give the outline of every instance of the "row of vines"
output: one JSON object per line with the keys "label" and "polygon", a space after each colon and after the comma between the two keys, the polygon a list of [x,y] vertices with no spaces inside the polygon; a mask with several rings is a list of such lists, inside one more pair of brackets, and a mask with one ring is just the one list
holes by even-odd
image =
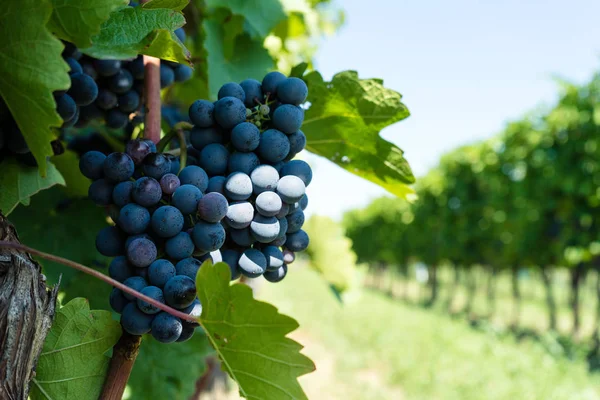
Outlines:
{"label": "row of vines", "polygon": [[[587,276],[600,269],[600,189],[600,75],[584,85],[563,84],[560,99],[551,109],[536,112],[508,125],[503,132],[489,140],[461,147],[444,155],[439,164],[417,183],[417,200],[412,203],[386,197],[378,199],[365,208],[347,213],[344,220],[346,231],[360,262],[369,264],[374,274],[392,270],[398,275],[406,275],[410,265],[421,263],[427,266],[429,291],[428,305],[440,301],[438,276],[441,266],[452,269],[455,282],[466,281],[466,312],[470,311],[477,285],[488,285],[493,299],[494,279],[498,274],[511,275],[513,302],[520,303],[522,296],[520,273],[527,271],[541,278],[544,287],[550,329],[556,329],[556,302],[552,284],[557,271],[568,271],[569,305],[572,312],[572,329],[576,335],[581,325],[580,308],[580,289]],[[487,271],[489,279],[476,281],[474,277],[481,270]],[[513,322],[519,323],[517,306]],[[450,290],[450,299],[442,299],[450,304],[454,293]]]}

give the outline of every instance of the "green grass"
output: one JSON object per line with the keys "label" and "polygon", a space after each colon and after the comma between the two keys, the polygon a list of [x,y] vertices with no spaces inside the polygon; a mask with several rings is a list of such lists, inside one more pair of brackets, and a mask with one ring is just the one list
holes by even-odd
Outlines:
{"label": "green grass", "polygon": [[290,268],[289,276],[279,284],[264,284],[258,290],[259,297],[276,305],[280,311],[297,319],[302,327],[292,336],[307,346],[305,351],[317,364],[317,372],[301,378],[301,382],[311,399],[459,399],[463,400],[480,399],[544,399],[600,399],[600,376],[588,373],[586,363],[582,360],[570,361],[563,357],[554,357],[538,342],[526,340],[518,342],[510,337],[472,329],[464,321],[452,319],[439,312],[408,305],[373,291],[365,290],[353,292],[340,304],[326,285],[316,273],[298,264]]}

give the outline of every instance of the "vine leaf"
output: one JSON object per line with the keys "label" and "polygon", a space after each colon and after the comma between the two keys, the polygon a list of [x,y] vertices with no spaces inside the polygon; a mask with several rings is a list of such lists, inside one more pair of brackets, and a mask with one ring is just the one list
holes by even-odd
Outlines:
{"label": "vine leaf", "polygon": [[287,18],[280,0],[263,0],[259,2],[253,2],[245,0],[206,0],[207,7],[212,8],[224,7],[230,10],[232,14],[243,16],[247,21],[249,30],[255,39],[261,38],[265,38],[277,24]]}
{"label": "vine leaf", "polygon": [[105,353],[115,345],[121,334],[120,324],[112,319],[110,312],[102,310],[91,310],[86,299],[77,297],[65,305],[57,313],[52,328],[47,337],[37,365],[36,376],[32,381],[30,396],[32,400],[42,399],[81,400],[98,400],[108,368],[110,359]]}
{"label": "vine leaf", "polygon": [[65,181],[53,164],[48,163],[46,177],[41,177],[37,168],[22,165],[13,158],[8,158],[0,164],[0,189],[0,210],[6,215],[10,214],[19,203],[29,206],[30,197],[42,190],[46,189],[56,184],[65,185]]}
{"label": "vine leaf", "polygon": [[[62,121],[55,109],[55,102],[51,92],[59,90],[66,90],[69,86],[68,66],[60,56],[64,47],[58,39],[54,37],[46,27],[52,12],[52,8],[49,0],[3,0],[0,16],[0,36],[2,40],[0,44],[0,94],[14,118],[38,164],[41,175],[46,176],[46,157],[53,154],[50,142],[55,139],[50,127],[61,127]],[[0,207],[7,211],[6,204],[0,200]],[[0,194],[0,198],[6,199],[6,195]]]}
{"label": "vine leaf", "polygon": [[148,2],[143,4],[142,3],[142,7],[148,9],[162,8],[171,9],[177,11],[182,11],[188,4],[190,0],[152,0]]}
{"label": "vine leaf", "polygon": [[199,271],[196,279],[199,299],[203,306],[203,311],[199,320],[222,363],[224,369],[238,385],[240,394],[245,398],[266,399],[307,399],[297,379],[300,376],[316,370],[313,361],[299,352],[303,346],[286,336],[298,327],[298,323],[290,317],[280,314],[273,305],[255,300],[249,287],[243,284],[230,285],[230,270],[226,263],[213,264],[208,261],[203,264]]}
{"label": "vine leaf", "polygon": [[380,130],[409,116],[409,111],[402,102],[400,93],[384,87],[381,79],[359,79],[356,71],[346,71],[336,74],[330,82],[325,82],[320,74],[314,71],[304,77],[309,89],[309,95],[307,100],[310,105],[306,112],[302,129],[307,138],[307,150],[328,159],[348,171],[377,184],[397,196],[404,197],[414,191],[406,184],[414,183],[415,179],[408,163],[404,157],[401,149],[379,136]]}
{"label": "vine leaf", "polygon": [[226,34],[222,24],[212,19],[206,19],[203,24],[206,36],[205,41],[205,47],[208,54],[207,56],[209,87],[209,91],[212,97],[216,98],[220,86],[227,82],[239,82],[245,79],[250,78],[261,80],[266,73],[274,68],[274,62],[267,50],[263,47],[262,42],[254,41],[246,34],[240,35],[234,38],[232,57],[228,59],[224,57],[226,42]]}
{"label": "vine leaf", "polygon": [[99,34],[93,37],[93,45],[80,51],[90,56],[98,58],[126,59],[135,57],[139,54],[145,54],[167,60],[190,64],[190,52],[176,36],[173,31],[185,24],[185,18],[181,12],[165,8],[137,7],[126,7],[112,13],[109,18],[102,26]]}
{"label": "vine leaf", "polygon": [[75,44],[77,47],[84,48],[92,45],[92,37],[99,33],[101,25],[108,19],[110,14],[119,7],[127,6],[129,0],[52,0],[53,12],[48,27],[54,34],[60,38]]}
{"label": "vine leaf", "polygon": [[170,345],[166,345],[154,340],[150,334],[144,338],[128,384],[131,390],[133,399],[187,399],[191,398],[195,390],[196,381],[204,372],[206,368],[205,359],[208,355],[214,352],[208,342],[206,335],[200,333],[201,329],[197,329],[195,335],[187,341]]}
{"label": "vine leaf", "polygon": [[79,165],[79,157],[73,150],[67,150],[61,155],[52,157],[50,160],[56,167],[66,182],[65,192],[70,196],[79,198],[88,196],[88,189],[91,183],[92,182],[80,172]]}

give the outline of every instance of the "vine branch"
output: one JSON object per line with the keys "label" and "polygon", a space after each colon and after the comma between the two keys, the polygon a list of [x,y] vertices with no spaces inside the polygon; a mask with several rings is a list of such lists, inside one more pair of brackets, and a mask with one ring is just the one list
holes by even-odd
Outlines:
{"label": "vine branch", "polygon": [[[160,77],[160,59],[153,57],[144,55],[143,58],[145,70],[144,82],[145,88],[146,113],[144,127],[144,137],[151,140],[155,143],[160,142],[161,126],[161,118]],[[141,1],[142,4],[147,1]]]}

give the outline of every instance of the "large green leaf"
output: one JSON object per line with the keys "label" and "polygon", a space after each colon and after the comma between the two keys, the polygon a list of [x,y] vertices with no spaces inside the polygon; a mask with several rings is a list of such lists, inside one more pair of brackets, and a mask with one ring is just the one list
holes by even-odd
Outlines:
{"label": "large green leaf", "polygon": [[57,312],[52,328],[47,337],[36,368],[36,376],[32,382],[30,396],[32,400],[42,399],[81,400],[98,400],[107,371],[110,359],[106,354],[117,342],[121,334],[121,329],[119,323],[113,320],[109,312],[101,310],[90,310],[87,300],[83,298],[77,298],[68,303]]}
{"label": "large green leaf", "polygon": [[302,128],[307,138],[307,150],[326,158],[348,171],[377,184],[395,195],[403,197],[414,191],[406,185],[416,181],[401,149],[380,137],[379,132],[385,127],[409,116],[409,111],[401,101],[401,95],[393,90],[385,88],[382,81],[377,79],[360,79],[355,71],[347,71],[336,74],[330,82],[325,82],[320,74],[315,71],[304,77],[309,89],[308,101],[310,106],[305,115],[305,120]]}
{"label": "large green leaf", "polygon": [[105,58],[124,59],[136,57],[139,53],[158,57],[162,59],[186,63],[190,62],[190,53],[172,32],[185,24],[185,18],[181,12],[165,8],[127,7],[112,13],[109,19],[102,25],[100,33],[93,37],[93,46],[82,50],[86,54],[98,58]]}
{"label": "large green leaf", "polygon": [[[59,187],[45,190],[33,198],[30,207],[19,206],[11,216],[11,220],[17,228],[22,242],[34,248],[90,266],[103,266],[107,265],[107,259],[99,254],[95,248],[95,237],[98,231],[107,225],[104,209],[95,206],[88,199],[68,199]],[[49,283],[53,284],[57,282],[60,275],[62,275],[62,284],[66,285],[77,272],[73,269],[45,260],[39,260]]]}
{"label": "large green leaf", "polygon": [[297,322],[290,317],[280,314],[274,306],[254,299],[250,288],[243,284],[230,285],[230,270],[226,263],[212,264],[206,261],[200,269],[196,278],[199,298],[204,307],[200,321],[219,357],[225,370],[238,385],[240,394],[246,398],[265,399],[306,399],[305,395],[297,380],[298,377],[315,370],[314,363],[300,352],[302,345],[285,336],[298,327]]}
{"label": "large green leaf", "polygon": [[[50,142],[55,138],[50,128],[60,126],[63,122],[55,109],[55,102],[51,92],[68,89],[69,85],[68,66],[61,57],[63,46],[59,40],[52,35],[46,27],[52,12],[51,3],[47,0],[4,0],[0,17],[0,93],[9,108],[39,165],[41,175],[46,176],[46,157],[53,154]],[[0,200],[0,207],[6,211],[6,205]],[[5,191],[4,187],[0,185],[0,192]]]}
{"label": "large green leaf", "polygon": [[149,334],[144,337],[137,359],[128,384],[131,391],[130,400],[160,399],[179,400],[190,399],[195,390],[195,382],[203,373],[205,369],[205,357],[213,352],[206,337],[198,328],[196,334],[189,340],[185,342],[166,345],[154,340]]}
{"label": "large green leaf", "polygon": [[236,36],[233,48],[232,56],[228,59],[224,57],[224,51],[226,35],[223,26],[218,22],[211,19],[206,19],[203,24],[206,35],[205,42],[205,47],[208,54],[207,58],[208,68],[209,90],[211,96],[215,98],[220,86],[228,82],[239,82],[248,78],[262,79],[266,73],[274,68],[274,64],[273,60],[259,41],[253,41],[247,34]]}
{"label": "large green leaf", "polygon": [[49,163],[47,169],[45,177],[41,177],[37,168],[22,165],[13,158],[9,158],[0,163],[0,210],[6,215],[11,213],[19,203],[29,206],[30,197],[42,190],[46,189],[57,184],[64,185],[65,181],[53,164]]}
{"label": "large green leaf", "polygon": [[53,9],[52,16],[48,24],[48,28],[57,36],[74,44],[79,47],[88,47],[92,45],[92,37],[100,32],[100,27],[109,17],[109,16],[116,8],[126,6],[129,0],[52,0]]}
{"label": "large green leaf", "polygon": [[86,197],[88,193],[88,189],[91,181],[82,174],[79,169],[79,157],[74,151],[66,150],[62,155],[51,157],[51,160],[65,180],[66,184],[65,191],[69,196],[80,197]]}
{"label": "large green leaf", "polygon": [[246,19],[253,37],[261,38],[265,38],[269,33],[278,23],[287,17],[279,0],[262,0],[259,2],[255,2],[244,0],[207,0],[206,3],[209,8],[214,8],[221,7],[228,8],[234,14],[242,16]]}
{"label": "large green leaf", "polygon": [[142,7],[147,9],[164,8],[179,11],[183,10],[188,4],[190,0],[152,0],[148,2],[143,4],[142,3]]}

